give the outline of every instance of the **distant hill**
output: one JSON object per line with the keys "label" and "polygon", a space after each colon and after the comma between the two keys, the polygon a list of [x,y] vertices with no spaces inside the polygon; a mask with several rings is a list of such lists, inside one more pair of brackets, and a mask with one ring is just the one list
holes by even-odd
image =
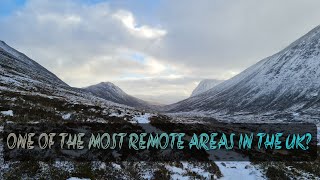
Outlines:
{"label": "distant hill", "polygon": [[121,89],[117,86],[110,82],[101,82],[101,83],[84,88],[86,90],[96,96],[104,99],[110,101],[117,103],[122,104],[133,107],[144,108],[149,108],[150,106],[148,102],[139,99],[127,94]]}

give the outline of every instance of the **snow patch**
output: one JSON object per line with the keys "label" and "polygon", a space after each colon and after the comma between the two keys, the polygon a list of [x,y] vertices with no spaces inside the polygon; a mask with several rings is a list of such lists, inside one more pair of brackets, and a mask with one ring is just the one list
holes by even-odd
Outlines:
{"label": "snow patch", "polygon": [[73,164],[71,162],[67,161],[55,161],[55,163],[53,165],[54,167],[65,170],[65,171],[72,172],[75,168]]}
{"label": "snow patch", "polygon": [[190,171],[200,175],[205,178],[208,179],[209,179],[214,175],[210,173],[203,169],[198,166],[196,166],[190,163],[186,162],[182,162],[184,168]]}
{"label": "snow patch", "polygon": [[120,165],[115,163],[112,163],[112,167],[119,170],[122,169]]}
{"label": "snow patch", "polygon": [[1,114],[5,116],[11,116],[12,118],[13,114],[13,111],[11,110],[7,110],[9,111],[1,111]]}
{"label": "snow patch", "polygon": [[61,117],[65,120],[69,120],[71,116],[71,113],[66,113],[68,114],[65,114]]}
{"label": "snow patch", "polygon": [[132,122],[133,121],[137,123],[142,124],[146,123],[144,124],[150,123],[149,117],[150,119],[151,115],[152,114],[147,113],[143,115],[137,115],[132,118]]}
{"label": "snow patch", "polygon": [[260,180],[265,179],[264,175],[262,174],[262,170],[260,170],[256,168],[249,162],[236,162],[228,161],[226,162],[218,162],[216,163],[220,170],[223,176],[221,179],[224,180],[243,179],[250,180]]}
{"label": "snow patch", "polygon": [[66,179],[68,180],[90,180],[90,179],[85,178],[72,177],[70,178]]}
{"label": "snow patch", "polygon": [[167,165],[168,166],[165,166],[167,170],[171,172],[171,178],[174,179],[179,179],[179,180],[183,179],[187,179],[189,178],[183,175],[187,173],[187,171],[181,168]]}

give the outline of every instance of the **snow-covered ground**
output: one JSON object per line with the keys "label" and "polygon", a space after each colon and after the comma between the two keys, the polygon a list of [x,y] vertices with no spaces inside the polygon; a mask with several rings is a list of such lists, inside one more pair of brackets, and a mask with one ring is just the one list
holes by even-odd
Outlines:
{"label": "snow-covered ground", "polygon": [[198,166],[196,166],[191,163],[186,162],[182,162],[184,168],[190,171],[191,172],[195,172],[193,173],[199,174],[203,177],[207,179],[210,179],[212,175],[213,176],[215,175]]}
{"label": "snow-covered ground", "polygon": [[[256,166],[253,166],[247,157],[245,157],[237,152],[224,150],[219,150],[221,151],[208,151],[209,155],[209,159],[215,162],[219,168],[223,176],[221,179],[226,180],[242,179],[251,180],[255,180],[266,179],[262,172],[262,169],[260,169]],[[235,156],[237,159],[242,161],[231,161],[231,157],[233,160]],[[220,157],[222,161],[218,161],[217,156],[218,158]],[[224,161],[229,157],[230,161]]]}
{"label": "snow-covered ground", "polygon": [[204,179],[212,179],[212,177],[217,178],[216,175],[209,172],[202,166],[192,164],[192,163],[185,162],[181,162],[182,166],[180,167],[178,167],[170,165],[166,165],[165,168],[170,172],[171,176],[172,179],[177,180],[185,180],[194,179],[194,177],[192,177],[191,178],[190,173],[195,174],[199,176]]}
{"label": "snow-covered ground", "polygon": [[72,177],[70,178],[66,179],[68,180],[90,180],[90,179],[85,178]]}
{"label": "snow-covered ground", "polygon": [[1,111],[0,113],[5,116],[13,116],[13,111],[11,110],[7,110],[9,111]]}
{"label": "snow-covered ground", "polygon": [[262,180],[267,178],[263,175],[262,170],[255,167],[249,162],[246,161],[242,162],[237,162],[228,161],[224,162],[216,162],[223,176],[221,179],[224,180],[234,180],[238,179],[249,180]]}
{"label": "snow-covered ground", "polygon": [[62,118],[65,120],[69,120],[71,116],[71,113],[67,113],[67,114],[62,115]]}
{"label": "snow-covered ground", "polygon": [[137,122],[135,123],[141,124],[146,123],[144,124],[149,123],[150,123],[150,120],[149,119],[152,115],[150,113],[146,113],[143,115],[137,115],[132,118],[132,121]]}

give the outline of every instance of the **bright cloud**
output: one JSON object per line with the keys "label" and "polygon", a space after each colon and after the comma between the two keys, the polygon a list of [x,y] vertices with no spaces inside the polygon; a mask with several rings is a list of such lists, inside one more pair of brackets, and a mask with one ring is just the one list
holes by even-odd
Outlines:
{"label": "bright cloud", "polygon": [[114,18],[118,19],[123,23],[126,28],[128,28],[129,32],[135,35],[146,38],[155,39],[163,37],[165,34],[166,36],[166,31],[162,29],[149,27],[150,26],[146,25],[138,26],[134,17],[130,12],[122,10],[121,10],[112,15]]}

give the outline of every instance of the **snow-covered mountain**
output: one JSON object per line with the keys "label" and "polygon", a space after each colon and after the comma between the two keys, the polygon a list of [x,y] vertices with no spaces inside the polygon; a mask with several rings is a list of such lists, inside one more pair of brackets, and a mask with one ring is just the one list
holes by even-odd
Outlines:
{"label": "snow-covered mountain", "polygon": [[[112,123],[119,122],[124,124],[126,128],[137,127],[137,123],[148,123],[152,120],[158,121],[168,119],[168,117],[157,114],[135,109],[131,107],[120,105],[96,96],[84,89],[73,88],[69,86],[53,74],[37,63],[2,42],[0,49],[0,133],[3,134],[3,123],[27,122],[32,123],[49,122],[87,122]],[[54,161],[49,163],[43,162],[34,162],[24,161],[17,163],[3,160],[4,147],[0,138],[0,179],[18,179],[22,177],[29,179],[37,179],[41,178],[52,179],[79,179],[74,176],[85,178],[106,179],[153,179],[158,177],[165,173],[167,178],[176,177],[187,179],[195,179],[192,177],[199,177],[207,179],[211,177],[217,178],[222,176],[218,167],[213,163],[207,164],[191,163],[186,163],[182,166],[163,162],[137,162],[129,163],[125,162],[115,163],[111,162],[107,163],[96,161],[83,164],[75,161]],[[124,103],[145,103],[126,94],[122,90],[110,83],[102,83],[95,86],[97,90],[102,87],[103,95],[110,91],[110,100],[118,100],[129,101]],[[50,172],[54,170],[54,175]],[[197,169],[198,173],[193,169]]]}
{"label": "snow-covered mountain", "polygon": [[69,87],[69,86],[52,73],[25,55],[17,51],[9,46],[4,42],[0,40],[0,59],[1,57],[0,66],[0,83],[14,86],[22,88],[28,88],[28,85],[30,85],[30,88],[43,84],[52,85],[56,87]]}
{"label": "snow-covered mountain", "polygon": [[191,95],[191,97],[195,96],[207,91],[217,85],[221,83],[222,82],[221,80],[209,79],[205,79],[201,81],[198,85],[193,91]]}
{"label": "snow-covered mountain", "polygon": [[[142,123],[168,121],[187,122],[194,121],[193,119],[175,118],[152,113],[147,113],[136,110],[130,107],[119,105],[93,95],[86,90],[70,87],[56,76],[34,61],[5,44],[1,41],[0,46],[0,118],[2,122],[32,122],[37,123],[42,121],[46,122],[69,121],[102,122],[100,123],[117,122],[131,124]],[[295,177],[298,172],[302,172],[298,167],[302,169],[302,165],[290,166],[293,172],[289,172],[286,164],[282,166],[268,165],[264,164],[264,169],[258,165],[247,162],[235,163],[237,162],[177,162],[173,163],[169,162],[112,162],[108,163],[97,161],[86,163],[72,162],[68,161],[40,162],[26,161],[16,162],[4,161],[2,141],[0,143],[0,179],[18,179],[22,177],[29,179],[38,179],[42,178],[51,179],[78,179],[74,177],[77,176],[83,178],[110,179],[155,179],[159,178],[168,179],[217,179],[223,176],[227,179],[237,178],[264,179],[266,178],[262,172],[272,177],[274,173],[282,173],[291,178]],[[301,175],[302,178],[306,173],[311,180],[317,177],[317,172],[316,165],[320,162],[316,161],[314,163],[307,166],[309,171]],[[102,83],[102,86],[109,86],[108,90],[118,94],[123,94],[119,97],[125,97],[125,93],[109,83]],[[198,98],[208,93],[212,93],[215,88],[209,91],[194,97]],[[314,70],[316,70],[319,64],[314,63]],[[0,134],[3,130],[2,124],[0,126]],[[228,83],[223,83],[222,88],[228,85]],[[319,48],[319,43],[315,45]],[[312,97],[319,96],[313,94]],[[199,122],[200,118],[195,120]]]}
{"label": "snow-covered mountain", "polygon": [[128,106],[142,108],[148,108],[150,105],[146,102],[144,101],[127,94],[121,89],[117,86],[110,82],[101,82],[101,83],[84,88],[86,90],[96,96],[113,102],[126,105]]}
{"label": "snow-covered mountain", "polygon": [[0,111],[6,112],[10,112],[14,118],[19,120],[23,119],[32,121],[69,119],[69,118],[82,120],[92,116],[92,109],[99,109],[96,120],[103,116],[106,119],[115,112],[118,113],[129,111],[135,113],[136,110],[130,107],[112,102],[98,97],[82,89],[71,87],[61,80],[55,75],[42,66],[25,55],[17,51],[1,41],[0,44]]}
{"label": "snow-covered mountain", "polygon": [[320,105],[320,25],[278,53],[262,60],[231,79],[225,81],[206,92],[166,107],[170,112],[187,112],[191,111],[214,112],[224,112],[228,113],[233,112],[249,112],[258,113],[270,111],[306,111],[319,113]]}

